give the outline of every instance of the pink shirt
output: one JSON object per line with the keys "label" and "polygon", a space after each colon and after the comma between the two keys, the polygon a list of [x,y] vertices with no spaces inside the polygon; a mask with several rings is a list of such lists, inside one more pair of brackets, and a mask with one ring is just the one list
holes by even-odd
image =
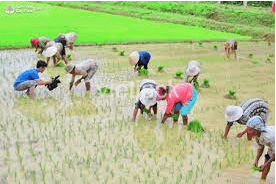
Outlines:
{"label": "pink shirt", "polygon": [[173,88],[169,94],[166,97],[167,104],[166,109],[166,113],[169,114],[171,113],[172,109],[176,103],[180,102],[184,105],[186,105],[189,100],[191,99],[192,95],[193,86],[191,84],[187,83],[183,83],[178,85],[173,86]]}

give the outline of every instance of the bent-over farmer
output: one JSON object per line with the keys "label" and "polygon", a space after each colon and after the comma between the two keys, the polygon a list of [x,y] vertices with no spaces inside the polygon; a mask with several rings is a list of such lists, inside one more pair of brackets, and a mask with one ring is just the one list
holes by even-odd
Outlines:
{"label": "bent-over farmer", "polygon": [[75,82],[75,86],[77,86],[81,81],[83,79],[85,83],[86,89],[88,91],[90,91],[90,84],[89,79],[90,81],[96,72],[98,68],[98,66],[95,60],[93,59],[87,59],[76,65],[69,65],[65,68],[68,73],[72,74],[72,79],[70,83],[69,89],[70,91],[74,83],[75,77],[75,76],[80,75],[82,75],[82,77]]}
{"label": "bent-over farmer", "polygon": [[[247,121],[252,117],[256,116],[260,116],[263,120],[264,125],[265,124],[268,118],[269,110],[268,105],[265,101],[260,98],[252,98],[254,99],[249,99],[245,101],[238,106],[228,106],[226,109],[225,117],[227,122],[225,129],[224,138],[226,138],[233,123],[236,122],[242,125],[246,125]],[[247,137],[249,141],[252,138],[245,128],[245,130],[241,132],[236,136],[240,138],[245,134],[246,133],[247,133]]]}
{"label": "bent-over farmer", "polygon": [[187,125],[188,121],[188,117],[187,115],[192,109],[194,105],[197,100],[197,91],[191,84],[187,83],[182,83],[172,87],[168,86],[164,87],[159,87],[157,91],[158,93],[158,100],[165,100],[167,101],[166,110],[161,122],[162,123],[164,123],[168,117],[172,117],[174,113],[176,116],[177,114],[177,118],[174,118],[174,122],[178,122],[179,113],[180,111],[183,121],[183,125]]}
{"label": "bent-over farmer", "polygon": [[237,42],[236,40],[228,40],[228,41],[224,43],[224,47],[226,56],[229,57],[231,53],[232,54],[235,56],[236,59]]}
{"label": "bent-over farmer", "polygon": [[44,37],[39,37],[41,38],[35,38],[30,40],[32,47],[36,48],[35,52],[37,52],[38,49],[42,49],[37,53],[41,54],[45,48],[47,44],[50,40],[48,38]]}
{"label": "bent-over farmer", "polygon": [[[149,115],[151,112],[151,110],[152,108],[155,115],[157,114],[157,108],[156,95],[157,97],[156,88],[156,84],[154,80],[146,79],[145,79],[141,82],[140,86],[140,90],[139,97],[136,103],[135,104],[135,108],[133,112],[133,116],[132,120],[135,121],[139,108],[142,115],[143,114],[145,109]],[[147,106],[149,106],[149,110],[147,110]]]}
{"label": "bent-over farmer", "polygon": [[261,179],[265,180],[270,170],[271,165],[272,161],[275,161],[275,126],[265,126],[263,120],[260,116],[255,116],[251,118],[250,118],[247,123],[247,130],[250,134],[252,137],[256,137],[256,141],[258,145],[257,155],[253,165],[258,168],[258,162],[264,150],[265,146],[269,147],[268,148],[267,154],[265,155],[265,159],[264,163],[260,168],[261,173],[262,171]]}
{"label": "bent-over farmer", "polygon": [[43,61],[39,60],[37,63],[36,68],[26,70],[20,74],[19,75],[15,81],[13,86],[16,91],[23,91],[27,90],[26,94],[28,95],[30,99],[34,99],[35,95],[35,89],[37,85],[41,85],[50,84],[52,83],[52,80],[48,81],[44,81],[40,79],[38,73],[43,73],[46,67],[47,67],[47,63]]}
{"label": "bent-over farmer", "polygon": [[185,76],[185,81],[186,83],[190,83],[193,84],[191,83],[196,82],[200,73],[200,64],[196,61],[191,61],[187,64],[186,68],[185,73],[186,78]]}
{"label": "bent-over farmer", "polygon": [[143,67],[145,68],[143,69],[148,69],[148,64],[151,58],[151,54],[147,51],[135,51],[131,53],[129,57],[129,61],[134,64],[135,64],[134,69],[134,71],[138,71]]}

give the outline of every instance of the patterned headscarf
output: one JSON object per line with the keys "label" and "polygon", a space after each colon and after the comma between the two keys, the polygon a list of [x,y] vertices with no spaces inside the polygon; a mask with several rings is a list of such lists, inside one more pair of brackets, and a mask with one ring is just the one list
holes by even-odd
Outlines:
{"label": "patterned headscarf", "polygon": [[260,116],[255,116],[251,118],[247,121],[247,126],[253,129],[255,129],[259,131],[264,131],[265,129],[265,127],[264,122]]}

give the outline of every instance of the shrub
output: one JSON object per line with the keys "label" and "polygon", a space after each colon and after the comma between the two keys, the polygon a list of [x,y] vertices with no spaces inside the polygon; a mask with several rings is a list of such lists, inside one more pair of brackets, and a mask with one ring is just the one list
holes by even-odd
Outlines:
{"label": "shrub", "polygon": [[204,80],[203,78],[203,82],[202,87],[207,88],[211,87],[210,86],[209,81],[206,77]]}
{"label": "shrub", "polygon": [[187,129],[193,131],[191,132],[203,133],[204,131],[203,127],[202,126],[200,121],[198,120],[194,120],[192,121],[188,124]]}
{"label": "shrub", "polygon": [[123,50],[120,51],[120,56],[124,56],[125,55],[125,51]]}
{"label": "shrub", "polygon": [[231,89],[228,91],[227,98],[232,99],[236,99],[236,91],[233,89]]}
{"label": "shrub", "polygon": [[182,78],[184,73],[182,71],[178,71],[175,73],[176,77],[177,78]]}
{"label": "shrub", "polygon": [[157,65],[158,70],[159,72],[163,70],[164,69],[164,65]]}
{"label": "shrub", "polygon": [[143,76],[148,76],[149,73],[148,70],[147,70],[143,68],[142,68],[140,69],[139,69],[138,73]]}

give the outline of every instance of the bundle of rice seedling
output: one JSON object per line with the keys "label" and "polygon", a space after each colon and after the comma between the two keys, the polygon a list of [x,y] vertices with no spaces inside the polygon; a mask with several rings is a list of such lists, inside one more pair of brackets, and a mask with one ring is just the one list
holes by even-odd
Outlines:
{"label": "bundle of rice seedling", "polygon": [[190,129],[192,132],[203,133],[204,131],[203,127],[202,126],[200,121],[198,120],[194,120],[190,122],[187,127],[189,131]]}
{"label": "bundle of rice seedling", "polygon": [[199,85],[197,81],[195,81],[194,80],[193,85],[196,90],[199,90]]}
{"label": "bundle of rice seedling", "polygon": [[158,70],[159,72],[163,70],[164,69],[164,65],[157,65]]}
{"label": "bundle of rice seedling", "polygon": [[253,172],[254,172],[258,171],[259,173],[260,169],[259,167],[254,166],[251,168]]}
{"label": "bundle of rice seedling", "polygon": [[65,66],[63,62],[61,60],[60,62],[55,65],[59,67],[64,67]]}
{"label": "bundle of rice seedling", "polygon": [[138,73],[141,75],[148,76],[149,73],[147,69],[142,68],[140,69],[139,69]]}

